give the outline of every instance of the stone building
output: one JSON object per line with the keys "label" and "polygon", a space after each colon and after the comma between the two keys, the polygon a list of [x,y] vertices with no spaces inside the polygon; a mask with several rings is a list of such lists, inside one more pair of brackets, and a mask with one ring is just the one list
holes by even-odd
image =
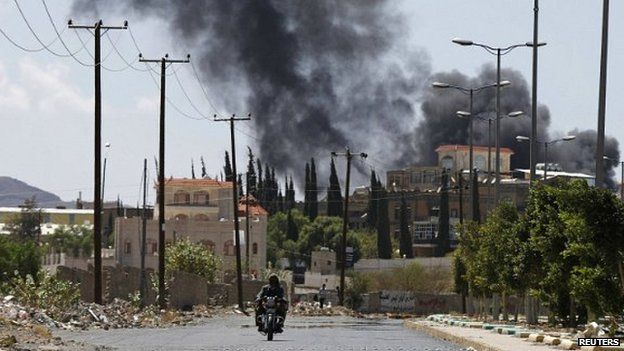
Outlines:
{"label": "stone building", "polygon": [[[166,244],[182,238],[188,238],[194,242],[202,243],[205,247],[223,260],[225,271],[235,270],[236,249],[235,245],[232,198],[232,182],[222,182],[210,179],[181,179],[169,178],[165,184],[165,240]],[[243,266],[249,251],[249,272],[258,272],[266,266],[267,228],[267,212],[250,196],[249,201],[249,242],[246,242],[246,198],[241,199],[237,211],[240,221],[241,255]],[[140,267],[140,256],[141,218],[119,218],[116,222],[116,257],[119,264],[127,266]],[[154,219],[147,221],[146,240],[146,267],[154,269],[158,268],[158,206],[155,206]]]}

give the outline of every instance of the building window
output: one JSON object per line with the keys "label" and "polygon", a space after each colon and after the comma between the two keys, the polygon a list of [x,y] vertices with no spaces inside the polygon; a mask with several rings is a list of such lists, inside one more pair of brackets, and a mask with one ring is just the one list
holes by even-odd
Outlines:
{"label": "building window", "polygon": [[124,245],[124,254],[131,254],[131,242],[127,241],[126,241]]}
{"label": "building window", "polygon": [[224,247],[224,252],[223,252],[225,256],[231,256],[235,255],[235,248],[232,240],[229,240],[225,242]]}
{"label": "building window", "polygon": [[394,220],[400,220],[400,207],[395,207],[394,210]]}
{"label": "building window", "polygon": [[200,191],[193,194],[193,204],[200,205],[208,205],[209,203],[209,194],[205,191]]}
{"label": "building window", "polygon": [[329,259],[327,262],[328,267],[329,266],[331,266],[331,262]]}
{"label": "building window", "polygon": [[148,240],[146,246],[146,253],[152,255],[156,253],[158,249],[158,246],[156,241],[154,240]]}
{"label": "building window", "polygon": [[205,247],[208,252],[213,253],[214,253],[215,245],[215,244],[213,241],[209,240],[203,240],[199,242]]}
{"label": "building window", "polygon": [[258,245],[257,243],[253,243],[252,246],[252,254],[256,255],[257,253],[258,255]]}
{"label": "building window", "polygon": [[177,191],[174,195],[174,204],[189,204],[190,202],[190,194],[186,192],[182,191]]}

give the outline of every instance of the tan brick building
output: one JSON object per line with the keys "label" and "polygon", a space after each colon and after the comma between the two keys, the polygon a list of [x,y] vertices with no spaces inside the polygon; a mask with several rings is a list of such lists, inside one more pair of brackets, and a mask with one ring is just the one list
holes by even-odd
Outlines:
{"label": "tan brick building", "polygon": [[[225,271],[235,269],[235,244],[232,202],[232,182],[222,182],[210,179],[172,179],[167,180],[165,184],[165,231],[166,243],[170,243],[177,239],[188,238],[192,241],[202,243],[205,247],[223,260]],[[240,219],[241,241],[241,250],[243,265],[246,259],[246,245],[249,245],[249,253],[250,271],[258,271],[266,266],[267,226],[268,213],[250,196],[249,203],[249,243],[245,243],[246,216],[245,212],[246,206],[244,197],[239,203],[238,214]],[[120,219],[116,220],[116,257],[119,264],[127,266],[140,267],[140,246],[141,218]],[[147,220],[146,261],[146,268],[158,269],[158,220]],[[154,218],[158,218],[157,205]]]}

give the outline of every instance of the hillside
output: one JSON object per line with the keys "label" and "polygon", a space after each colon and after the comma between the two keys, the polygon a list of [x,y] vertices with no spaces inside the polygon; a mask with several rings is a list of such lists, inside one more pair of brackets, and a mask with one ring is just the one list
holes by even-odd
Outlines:
{"label": "hillside", "polygon": [[18,206],[24,203],[24,200],[34,197],[39,207],[47,207],[66,206],[67,204],[60,199],[57,195],[51,193],[29,185],[19,180],[10,177],[0,176],[0,206],[7,207],[11,207]]}

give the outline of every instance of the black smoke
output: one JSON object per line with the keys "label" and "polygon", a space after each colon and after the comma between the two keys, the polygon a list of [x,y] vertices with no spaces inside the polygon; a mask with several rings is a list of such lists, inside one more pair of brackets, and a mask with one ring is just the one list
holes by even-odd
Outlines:
{"label": "black smoke", "polygon": [[[201,69],[205,82],[223,93],[221,97],[232,111],[249,111],[253,114],[254,131],[258,139],[259,157],[286,174],[303,175],[303,164],[312,157],[327,161],[331,151],[342,151],[347,145],[354,151],[368,153],[371,157],[370,164],[383,159],[383,168],[411,162],[418,151],[413,141],[416,111],[414,105],[429,73],[429,58],[420,51],[405,49],[399,37],[406,30],[400,16],[394,12],[388,2],[373,0],[333,0],[293,1],[287,0],[193,1],[138,0],[121,2],[85,0],[75,0],[73,9],[74,13],[97,12],[128,7],[148,15],[160,17],[168,22],[179,40],[199,51],[191,53]],[[319,162],[320,173],[328,174],[328,162]],[[354,165],[363,173],[368,172],[368,167],[358,161]]]}
{"label": "black smoke", "polygon": [[[425,91],[421,107],[423,119],[419,123],[416,133],[420,164],[427,165],[435,164],[438,160],[434,149],[443,144],[469,144],[469,120],[456,117],[457,110],[469,111],[469,96],[454,89],[436,89],[432,88]],[[527,81],[520,72],[510,69],[502,69],[501,80],[509,80],[512,84],[501,89],[501,116],[514,111],[524,111],[524,116],[513,118],[508,117],[501,120],[501,147],[508,147],[514,151],[511,161],[511,168],[529,168],[530,160],[529,143],[517,143],[516,136],[531,136],[531,98]],[[559,163],[565,171],[594,174],[595,164],[596,134],[595,130],[571,130],[566,133],[549,131],[551,119],[550,110],[544,105],[538,105],[538,140],[548,141],[560,138],[566,135],[576,135],[576,140],[568,142],[561,142],[550,145],[548,151],[548,162]],[[469,77],[457,71],[435,73],[430,78],[430,83],[436,81],[469,88],[475,88],[497,82],[495,67],[491,65],[484,65],[476,77]],[[496,109],[496,88],[488,88],[473,96],[473,113],[486,118],[494,118]],[[480,121],[473,124],[475,145],[487,146],[488,136],[488,124]],[[619,145],[615,138],[607,137],[605,141],[605,154],[614,159],[619,159]],[[606,162],[609,186],[613,187],[613,163]],[[544,162],[544,145],[539,144],[537,163]],[[495,124],[492,124],[492,145],[494,145]]]}
{"label": "black smoke", "polygon": [[[437,80],[469,87],[496,81],[493,66],[485,66],[476,77],[469,77],[456,71],[431,75],[428,55],[421,50],[411,49],[402,35],[407,29],[395,4],[385,0],[329,0],[299,1],[290,0],[186,1],[154,0],[74,0],[73,12],[81,16],[109,11],[137,10],[142,15],[160,18],[167,23],[177,41],[192,49],[193,60],[199,66],[204,82],[219,94],[216,98],[223,102],[229,113],[251,112],[260,159],[276,167],[279,172],[295,175],[301,185],[305,161],[314,156],[318,161],[320,179],[327,179],[329,151],[339,151],[348,145],[352,150],[368,152],[370,163],[385,170],[417,163],[430,165],[436,162],[434,150],[442,143],[468,144],[468,123],[455,117],[455,111],[467,109],[468,98],[456,92],[430,89],[430,82]],[[518,71],[505,69],[502,76],[513,83],[504,89],[501,101],[502,114],[522,109],[526,117],[502,120],[501,146],[513,148],[512,167],[529,167],[528,144],[519,145],[514,137],[530,133],[530,96],[527,82]],[[583,131],[576,142],[553,146],[551,160],[562,164],[568,171],[593,171],[591,131]],[[492,88],[475,97],[474,112],[491,112],[495,110],[495,92]],[[549,139],[550,114],[546,106],[540,106],[539,138]],[[356,162],[355,184],[366,182],[368,169],[363,163]],[[476,143],[486,145],[487,125],[476,125]],[[606,142],[608,154],[618,157],[616,140],[610,139]]]}

